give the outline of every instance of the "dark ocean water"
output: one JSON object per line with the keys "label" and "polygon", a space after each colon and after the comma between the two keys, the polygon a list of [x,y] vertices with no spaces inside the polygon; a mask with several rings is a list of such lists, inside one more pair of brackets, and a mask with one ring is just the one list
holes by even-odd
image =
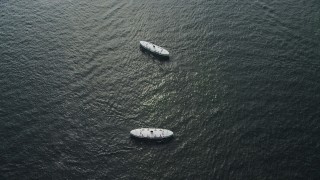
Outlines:
{"label": "dark ocean water", "polygon": [[[210,0],[122,0],[105,1],[75,0],[0,0],[0,179],[320,179],[320,0],[252,0],[234,1]],[[129,136],[129,131],[141,127],[156,127],[170,129],[175,133],[175,139],[161,144],[133,140]],[[139,40],[150,41],[167,49],[171,54],[170,61],[163,61],[139,50]]]}

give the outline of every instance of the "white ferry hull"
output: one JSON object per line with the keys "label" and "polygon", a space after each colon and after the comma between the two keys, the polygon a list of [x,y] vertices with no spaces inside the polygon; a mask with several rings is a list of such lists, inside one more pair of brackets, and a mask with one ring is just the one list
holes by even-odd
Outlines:
{"label": "white ferry hull", "polygon": [[140,41],[141,48],[142,46],[143,48],[148,50],[153,53],[161,56],[169,57],[169,52],[165,49],[161,47],[156,45],[149,42],[144,41]]}
{"label": "white ferry hull", "polygon": [[158,140],[165,139],[169,138],[173,136],[173,132],[169,130],[165,129],[153,128],[142,128],[138,129],[135,129],[130,131],[130,135],[137,138],[145,139]]}

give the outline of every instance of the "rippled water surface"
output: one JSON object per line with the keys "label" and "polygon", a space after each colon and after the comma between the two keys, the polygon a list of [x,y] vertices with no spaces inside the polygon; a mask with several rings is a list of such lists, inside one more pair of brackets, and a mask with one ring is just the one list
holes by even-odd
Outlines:
{"label": "rippled water surface", "polygon": [[[320,179],[320,173],[320,7],[320,0],[249,0],[237,1],[207,0],[120,0],[91,1],[87,0],[1,0],[0,6],[0,179],[224,179]],[[129,131],[141,127],[156,127],[170,129],[175,133],[175,139],[165,143],[153,143],[133,140],[129,136]],[[140,50],[139,40],[150,41],[167,49],[170,53],[170,60],[164,61]]]}

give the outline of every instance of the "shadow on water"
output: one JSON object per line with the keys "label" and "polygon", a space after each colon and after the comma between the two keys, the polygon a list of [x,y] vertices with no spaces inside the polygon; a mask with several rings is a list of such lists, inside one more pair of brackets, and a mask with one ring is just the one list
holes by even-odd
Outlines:
{"label": "shadow on water", "polygon": [[173,141],[174,137],[171,137],[159,140],[144,139],[138,138],[131,136],[130,139],[131,142],[136,145],[146,145],[155,146],[164,145],[169,143]]}
{"label": "shadow on water", "polygon": [[141,46],[140,45],[140,50],[145,54],[149,56],[151,56],[156,59],[160,61],[168,61],[171,59],[167,56],[165,56],[159,55],[147,50]]}

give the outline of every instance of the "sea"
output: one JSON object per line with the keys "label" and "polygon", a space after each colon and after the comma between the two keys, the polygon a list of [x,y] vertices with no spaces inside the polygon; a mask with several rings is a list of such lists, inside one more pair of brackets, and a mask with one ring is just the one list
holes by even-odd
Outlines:
{"label": "sea", "polygon": [[[0,179],[201,179],[320,179],[320,0],[314,0],[115,0],[0,0]],[[174,132],[174,138],[164,142],[151,142],[131,138],[129,132],[134,128],[151,127],[168,129]],[[139,45],[140,40],[151,42],[170,51],[170,58],[166,60],[142,50]]]}

